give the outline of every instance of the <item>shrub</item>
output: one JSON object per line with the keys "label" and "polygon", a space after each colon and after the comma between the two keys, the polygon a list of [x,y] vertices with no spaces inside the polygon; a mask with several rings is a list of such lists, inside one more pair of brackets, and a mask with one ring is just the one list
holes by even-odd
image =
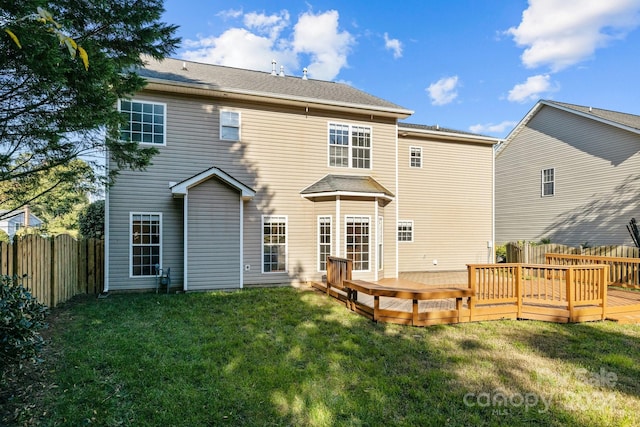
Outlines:
{"label": "shrub", "polygon": [[79,215],[79,227],[81,235],[86,238],[103,238],[104,234],[105,218],[105,207],[104,200],[99,200],[92,203]]}
{"label": "shrub", "polygon": [[44,343],[39,331],[47,326],[45,320],[48,310],[47,306],[42,304],[19,282],[18,278],[0,274],[0,367],[4,367],[15,363],[27,360],[37,361],[37,357]]}

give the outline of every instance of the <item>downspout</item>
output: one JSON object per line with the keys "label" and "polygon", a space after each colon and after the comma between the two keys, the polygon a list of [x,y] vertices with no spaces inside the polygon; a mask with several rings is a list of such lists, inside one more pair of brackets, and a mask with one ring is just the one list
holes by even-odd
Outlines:
{"label": "downspout", "polygon": [[188,188],[184,197],[184,205],[183,232],[183,291],[186,292],[188,291]]}

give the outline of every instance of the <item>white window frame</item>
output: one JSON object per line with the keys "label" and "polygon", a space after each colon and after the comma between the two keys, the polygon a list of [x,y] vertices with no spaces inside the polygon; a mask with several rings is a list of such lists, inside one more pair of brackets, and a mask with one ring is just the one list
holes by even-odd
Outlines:
{"label": "white window frame", "polygon": [[[149,101],[136,99],[127,100],[119,99],[118,102],[118,111],[121,113],[129,113],[128,126],[132,128],[133,116],[134,111],[122,111],[122,102],[127,102],[133,104],[152,105],[154,110],[155,110],[155,106],[163,106],[162,121],[162,143],[139,141],[134,141],[132,137],[128,140],[131,142],[135,142],[142,145],[159,146],[166,146],[167,134],[167,103]],[[139,132],[142,140],[149,132],[142,130]],[[154,129],[150,133],[153,140],[156,133]],[[155,111],[150,113],[141,112],[144,114],[151,114],[154,118],[156,115]],[[141,126],[150,125],[141,120]],[[153,128],[160,125],[155,123],[150,124]],[[128,132],[133,132],[133,130],[129,128]],[[121,136],[123,131],[122,129],[121,129]]]}
{"label": "white window frame", "polygon": [[[241,112],[233,110],[227,109],[221,109],[220,111],[219,120],[220,124],[219,128],[219,132],[220,140],[229,141],[241,141]],[[237,127],[237,131],[238,135],[237,139],[233,138],[227,138],[223,137],[223,128],[227,127],[228,128],[234,128],[237,126],[233,126],[226,123],[223,118],[225,114],[229,113],[237,115],[237,120],[238,122]]]}
{"label": "white window frame", "polygon": [[[289,240],[288,236],[289,232],[288,220],[288,216],[284,215],[262,215],[261,228],[261,272],[264,274],[277,274],[288,273],[288,263],[289,259],[288,250],[288,244]],[[265,271],[265,244],[265,236],[264,229],[266,224],[274,222],[284,222],[285,230],[285,235],[284,233],[285,241],[284,245],[285,266],[284,270],[270,271]],[[275,246],[277,244],[270,244]]]}
{"label": "white window frame", "polygon": [[[410,146],[409,149],[409,164],[410,168],[422,168],[422,147],[418,146]],[[417,165],[414,165],[414,160],[416,161]]]}
{"label": "white window frame", "polygon": [[129,212],[129,221],[128,225],[129,229],[129,278],[144,278],[155,277],[155,273],[148,275],[134,275],[133,254],[134,243],[133,242],[133,222],[134,216],[157,216],[159,221],[159,243],[152,245],[150,244],[138,246],[159,246],[159,260],[160,268],[162,268],[163,252],[163,218],[161,212]]}
{"label": "white window frame", "polygon": [[[329,122],[327,129],[327,167],[348,169],[369,170],[373,169],[373,127],[368,125],[351,124],[334,122]],[[332,159],[337,157],[331,155],[331,151],[332,147],[339,148],[347,148],[347,166],[332,164]],[[369,147],[361,147],[354,144],[354,131],[358,129],[365,129],[368,131],[369,139]],[[332,144],[331,132],[333,128],[347,128],[347,144]],[[368,158],[369,167],[355,167],[353,162],[359,160],[354,155],[354,150],[368,150],[369,155]]]}
{"label": "white window frame", "polygon": [[[322,215],[317,217],[317,251],[318,259],[317,266],[318,272],[326,272],[326,256],[324,260],[322,259],[323,251],[323,247],[325,250],[328,246],[328,255],[332,254],[331,253],[332,245],[333,229],[332,216],[328,215]],[[328,233],[324,233],[324,237],[328,238],[328,242],[323,242],[322,240],[323,232],[322,234],[323,226],[329,228]],[[325,268],[322,267],[324,263]]]}
{"label": "white window frame", "polygon": [[[371,220],[371,216],[365,215],[345,215],[344,222],[345,226],[344,231],[344,253],[346,258],[349,258],[348,243],[349,238],[348,233],[349,222],[357,219],[362,220],[366,220],[366,224],[368,225],[367,246],[368,249],[367,254],[367,270],[357,269],[357,263],[361,263],[363,262],[353,259],[353,272],[371,272],[371,266],[372,261],[371,257],[372,245]],[[375,242],[372,243],[375,245]]]}
{"label": "white window frame", "polygon": [[[541,170],[541,197],[551,197],[555,196],[556,181],[555,178],[556,177],[555,168],[547,168]],[[546,194],[545,189],[545,184],[551,184],[551,190],[552,190],[550,194]],[[551,171],[552,176],[552,180],[548,180],[544,172]]]}
{"label": "white window frame", "polygon": [[[414,242],[414,220],[399,220],[397,227],[397,242]],[[401,239],[401,234],[408,235],[409,239],[405,238]],[[407,225],[409,228],[408,230],[406,229]]]}

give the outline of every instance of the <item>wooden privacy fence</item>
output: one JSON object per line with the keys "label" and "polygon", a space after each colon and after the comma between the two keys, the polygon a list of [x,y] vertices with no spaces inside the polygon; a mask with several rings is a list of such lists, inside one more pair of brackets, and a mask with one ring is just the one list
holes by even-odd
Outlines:
{"label": "wooden privacy fence", "polygon": [[511,263],[545,264],[546,260],[545,255],[548,253],[574,255],[603,256],[610,257],[635,258],[640,258],[640,249],[635,247],[625,246],[617,245],[619,246],[579,247],[574,247],[561,244],[532,244],[528,242],[520,243],[511,242],[506,245],[506,262]]}
{"label": "wooden privacy fence", "polygon": [[0,242],[0,274],[20,277],[21,281],[39,301],[51,307],[68,300],[72,297],[79,294],[96,294],[102,292],[104,284],[104,241],[97,239],[89,239],[77,240],[68,235],[61,235],[51,238],[47,238],[36,235],[28,235],[15,239],[13,243]]}
{"label": "wooden privacy fence", "polygon": [[629,288],[640,289],[640,258],[615,257],[607,256],[578,255],[547,253],[545,259],[547,264],[564,265],[605,264],[609,266],[609,273],[608,280],[610,286],[615,286]]}
{"label": "wooden privacy fence", "polygon": [[476,292],[470,300],[470,321],[505,318],[513,318],[537,320],[573,322],[605,319],[609,268],[608,264],[594,265],[564,265],[487,264],[485,265],[468,265],[469,287]]}

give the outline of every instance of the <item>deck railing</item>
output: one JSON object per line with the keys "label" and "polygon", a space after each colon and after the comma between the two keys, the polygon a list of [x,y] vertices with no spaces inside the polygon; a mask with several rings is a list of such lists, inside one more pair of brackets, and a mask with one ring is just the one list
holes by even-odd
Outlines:
{"label": "deck railing", "polygon": [[332,256],[327,256],[327,293],[330,287],[334,287],[340,289],[344,289],[344,280],[351,280],[352,272],[352,260]]}
{"label": "deck railing", "polygon": [[613,257],[601,256],[580,255],[560,254],[548,253],[544,255],[546,264],[563,265],[607,264],[609,268],[608,282],[609,286],[614,286],[637,289],[640,289],[640,258]]}
{"label": "deck railing", "polygon": [[[606,292],[609,274],[608,264],[592,265],[544,265],[512,264],[483,264],[481,265],[468,265],[469,284],[476,294],[471,300],[472,312],[476,305],[494,305],[503,307],[501,313],[515,312],[516,317],[523,318],[523,305],[532,306],[556,307],[560,309],[568,310],[568,320],[573,321],[579,317],[579,311],[590,305],[592,314],[594,306],[604,319],[606,300]],[[504,305],[513,307],[505,311]]]}

